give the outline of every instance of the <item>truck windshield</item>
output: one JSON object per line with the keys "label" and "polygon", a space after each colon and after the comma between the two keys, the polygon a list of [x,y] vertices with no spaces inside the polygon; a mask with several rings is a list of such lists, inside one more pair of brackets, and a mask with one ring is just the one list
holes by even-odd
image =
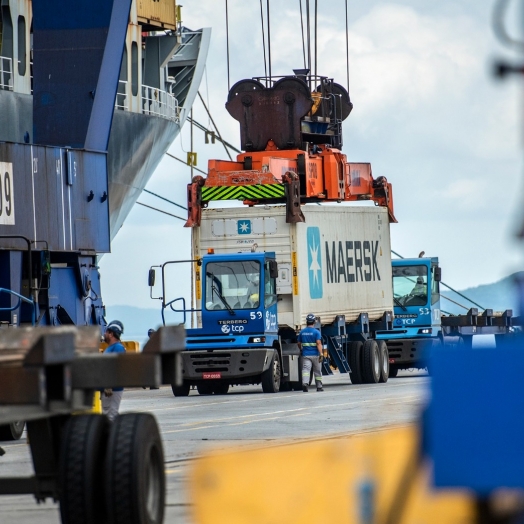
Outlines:
{"label": "truck windshield", "polygon": [[392,268],[393,280],[393,291],[396,304],[404,307],[411,306],[423,306],[427,304],[428,300],[428,290],[427,286],[428,276],[428,268],[424,265],[417,265],[413,266],[395,266]]}
{"label": "truck windshield", "polygon": [[210,262],[206,265],[205,274],[205,310],[249,309],[258,308],[260,301],[260,263],[256,261],[225,261],[223,262]]}

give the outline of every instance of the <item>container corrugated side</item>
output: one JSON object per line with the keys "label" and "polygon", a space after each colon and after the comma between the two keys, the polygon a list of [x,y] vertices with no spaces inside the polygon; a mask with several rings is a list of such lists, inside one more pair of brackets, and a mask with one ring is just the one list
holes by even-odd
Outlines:
{"label": "container corrugated side", "polygon": [[303,325],[307,314],[311,312],[321,317],[323,323],[331,323],[337,315],[345,315],[347,322],[356,320],[359,314],[363,312],[368,313],[370,319],[380,318],[384,311],[393,311],[391,255],[389,224],[387,212],[384,208],[363,206],[328,206],[303,206],[306,223],[296,224],[297,267],[299,286],[299,294],[294,296],[294,319],[296,325]]}
{"label": "container corrugated side", "polygon": [[354,321],[362,311],[368,313],[371,319],[380,317],[384,311],[393,309],[389,225],[387,211],[378,207],[332,205],[307,205],[302,207],[306,219],[306,223],[290,224],[285,223],[285,206],[219,208],[203,210],[201,226],[193,231],[193,252],[195,256],[203,256],[211,247],[217,253],[233,253],[255,251],[272,251],[276,253],[279,270],[277,281],[279,324],[297,328],[305,325],[305,316],[311,312],[321,317],[323,323],[331,323],[337,315],[345,315],[347,322]]}

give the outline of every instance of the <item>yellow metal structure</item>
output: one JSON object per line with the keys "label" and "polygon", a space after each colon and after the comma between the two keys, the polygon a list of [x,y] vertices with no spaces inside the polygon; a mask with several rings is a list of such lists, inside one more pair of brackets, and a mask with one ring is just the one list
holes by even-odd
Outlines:
{"label": "yellow metal structure", "polygon": [[97,390],[94,395],[94,399],[92,413],[99,414],[103,413],[102,412],[101,393]]}
{"label": "yellow metal structure", "polygon": [[137,4],[137,19],[139,24],[152,26],[164,29],[169,29],[176,30],[177,22],[177,6],[175,0],[136,0]]}
{"label": "yellow metal structure", "polygon": [[195,524],[275,524],[280,523],[291,524],[309,522],[317,524],[462,524],[475,522],[474,500],[465,491],[433,491],[429,484],[429,466],[420,462],[418,428],[411,426],[323,440],[279,445],[268,448],[213,453],[197,460],[190,474],[190,493]]}

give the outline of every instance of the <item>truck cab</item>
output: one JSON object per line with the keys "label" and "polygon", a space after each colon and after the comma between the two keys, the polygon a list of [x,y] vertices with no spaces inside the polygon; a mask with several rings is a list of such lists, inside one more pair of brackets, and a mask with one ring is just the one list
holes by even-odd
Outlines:
{"label": "truck cab", "polygon": [[392,261],[392,276],[394,311],[393,331],[377,333],[377,339],[386,340],[389,352],[390,364],[390,374],[394,375],[398,370],[415,367],[425,367],[422,353],[440,341],[441,332],[440,285],[441,273],[437,257],[431,258],[397,259]]}
{"label": "truck cab", "polygon": [[276,282],[277,269],[274,253],[241,253],[233,255],[209,254],[203,258],[199,277],[202,283],[200,328],[188,330],[188,339],[190,343],[198,341],[203,335],[233,337],[236,344],[260,344],[260,341],[254,342],[254,335],[263,335],[270,344],[276,339],[278,332]]}
{"label": "truck cab", "polygon": [[278,271],[274,252],[255,252],[228,254],[215,254],[211,251],[200,259],[196,272],[197,289],[196,294],[200,307],[197,314],[198,327],[186,331],[186,351],[182,352],[183,386],[173,387],[174,396],[186,396],[193,385],[202,394],[226,394],[230,385],[247,384],[262,384],[263,392],[278,392],[283,382],[292,383],[297,387],[301,386],[299,350],[295,343],[291,349],[280,341],[278,323],[276,282]]}

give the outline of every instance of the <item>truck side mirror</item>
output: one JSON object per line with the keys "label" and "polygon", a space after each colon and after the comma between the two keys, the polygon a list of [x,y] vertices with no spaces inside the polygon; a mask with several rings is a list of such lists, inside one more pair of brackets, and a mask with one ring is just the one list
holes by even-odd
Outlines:
{"label": "truck side mirror", "polygon": [[438,282],[442,281],[441,280],[441,268],[439,267],[435,267],[434,270],[434,280]]}
{"label": "truck side mirror", "polygon": [[155,284],[155,278],[156,274],[155,273],[155,269],[151,268],[149,271],[148,278],[148,283],[149,287],[153,287]]}
{"label": "truck side mirror", "polygon": [[277,278],[278,276],[278,265],[276,261],[274,260],[270,260],[269,263],[269,267],[270,277],[273,278]]}

